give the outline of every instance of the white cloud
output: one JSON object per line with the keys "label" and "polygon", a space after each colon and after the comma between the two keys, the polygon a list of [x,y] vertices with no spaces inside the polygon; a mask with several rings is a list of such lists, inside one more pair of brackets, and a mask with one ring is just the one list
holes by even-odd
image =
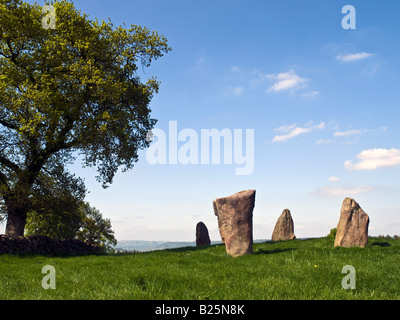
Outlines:
{"label": "white cloud", "polygon": [[282,126],[274,130],[276,131],[280,131],[287,132],[286,134],[281,135],[277,135],[273,138],[272,142],[284,142],[288,140],[301,134],[308,133],[314,130],[319,130],[324,129],[325,125],[325,122],[322,122],[318,124],[313,126],[312,123],[308,123],[303,127],[299,127],[298,128],[296,124]]}
{"label": "white cloud", "polygon": [[359,195],[365,193],[370,192],[374,190],[374,188],[369,186],[359,186],[355,187],[323,187],[312,193],[319,196],[328,197],[343,196],[345,197]]}
{"label": "white cloud", "polygon": [[271,80],[271,75],[261,73],[259,70],[254,70],[252,73],[253,78],[252,79],[250,82],[251,87],[254,88],[258,88],[258,86],[262,83],[267,80]]}
{"label": "white cloud", "polygon": [[322,122],[317,125],[313,126],[314,129],[319,129],[320,130],[325,128],[325,122]]}
{"label": "white cloud", "polygon": [[372,64],[368,66],[361,72],[365,75],[368,76],[372,76],[376,74],[379,70],[380,68],[380,64]]}
{"label": "white cloud", "polygon": [[319,140],[318,141],[317,139],[316,144],[326,144],[331,142],[331,140],[321,139]]}
{"label": "white cloud", "polygon": [[317,91],[312,91],[310,92],[306,92],[301,95],[304,98],[311,98],[309,99],[319,96],[319,92]]}
{"label": "white cloud", "polygon": [[335,137],[347,137],[351,135],[358,134],[360,134],[366,131],[361,129],[357,130],[353,129],[354,130],[340,131],[336,131],[334,134]]}
{"label": "white cloud", "polygon": [[364,52],[360,52],[360,53],[351,54],[343,55],[338,55],[337,54],[336,59],[344,62],[351,62],[360,60],[368,58],[372,56],[372,54]]}
{"label": "white cloud", "polygon": [[336,177],[333,176],[328,179],[330,182],[337,182],[340,180],[338,179],[340,178]]}
{"label": "white cloud", "polygon": [[237,66],[232,66],[231,69],[232,72],[236,72],[239,71],[240,68]]}
{"label": "white cloud", "polygon": [[239,96],[243,94],[245,90],[243,90],[245,89],[241,86],[234,87],[230,86],[223,89],[225,90],[221,93],[226,96]]}
{"label": "white cloud", "polygon": [[296,129],[297,124],[295,123],[296,124],[288,125],[284,125],[278,128],[274,129],[274,131],[287,132],[288,132],[294,129],[295,127]]}
{"label": "white cloud", "polygon": [[243,87],[242,87],[238,86],[240,87],[235,87],[232,91],[233,94],[239,96],[237,95],[241,95],[243,92]]}
{"label": "white cloud", "polygon": [[374,149],[364,150],[355,157],[360,160],[358,163],[353,163],[353,161],[347,160],[345,161],[344,165],[347,170],[372,170],[377,169],[383,167],[387,167],[400,166],[400,150],[394,148],[390,149]]}
{"label": "white cloud", "polygon": [[311,130],[311,128],[302,128],[298,127],[289,132],[288,134],[275,136],[273,139],[273,142],[283,142],[288,140],[292,138],[301,134],[310,132]]}
{"label": "white cloud", "polygon": [[267,92],[279,92],[288,90],[292,90],[302,88],[308,80],[309,79],[303,78],[302,78],[296,74],[294,70],[290,70],[290,71],[282,73],[276,74],[271,74],[266,77],[276,82],[269,88],[268,87]]}

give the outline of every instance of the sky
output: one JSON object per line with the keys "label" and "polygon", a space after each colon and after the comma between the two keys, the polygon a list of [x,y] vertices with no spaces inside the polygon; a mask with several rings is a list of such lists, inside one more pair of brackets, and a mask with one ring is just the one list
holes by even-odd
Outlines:
{"label": "sky", "polygon": [[[106,20],[109,16],[114,25],[133,24],[145,26],[165,36],[173,50],[140,72],[142,80],[155,76],[161,81],[160,92],[151,100],[152,117],[158,119],[152,148],[139,152],[139,161],[131,171],[117,174],[112,185],[106,190],[95,180],[96,170],[82,167],[79,162],[71,166],[71,171],[83,178],[90,192],[85,199],[111,221],[117,240],[195,241],[195,225],[202,220],[208,228],[212,242],[220,240],[216,218],[211,201],[248,189],[256,189],[256,199],[253,214],[253,239],[270,239],[277,218],[286,207],[291,211],[297,238],[326,236],[338,223],[341,205],[345,197],[353,197],[370,217],[369,235],[400,234],[400,125],[399,55],[400,1],[282,0],[278,1],[208,0],[199,1],[177,0],[80,0],[73,3],[92,19]],[[232,162],[224,161],[224,148],[222,143],[219,164],[201,161],[202,154],[216,156],[216,152],[201,145],[201,132],[214,129],[234,137],[230,151]],[[248,166],[244,174],[237,174],[244,165],[243,156]],[[355,11],[341,11],[345,5],[352,5]],[[182,141],[173,140],[176,133]],[[163,149],[163,132],[166,144]]]}

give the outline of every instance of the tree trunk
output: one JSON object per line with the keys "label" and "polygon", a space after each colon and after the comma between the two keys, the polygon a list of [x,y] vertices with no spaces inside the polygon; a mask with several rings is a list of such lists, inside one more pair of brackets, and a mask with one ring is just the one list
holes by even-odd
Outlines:
{"label": "tree trunk", "polygon": [[26,210],[20,210],[22,209],[17,210],[14,206],[8,206],[7,211],[8,212],[7,217],[6,231],[6,235],[12,237],[23,237],[24,235],[24,231],[26,223],[27,216],[26,214]]}

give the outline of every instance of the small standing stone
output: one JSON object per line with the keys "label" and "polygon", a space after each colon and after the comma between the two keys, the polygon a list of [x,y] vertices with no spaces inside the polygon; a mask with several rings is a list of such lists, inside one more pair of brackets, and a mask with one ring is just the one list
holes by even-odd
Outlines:
{"label": "small standing stone", "polygon": [[222,198],[215,199],[213,202],[214,213],[218,218],[218,225],[222,241],[225,245],[227,254],[235,257],[241,255],[253,253],[253,225],[252,220],[253,214],[253,210],[255,203],[255,190],[245,190],[237,193],[231,196]]}
{"label": "small standing stone", "polygon": [[203,246],[210,245],[211,243],[208,230],[206,226],[203,222],[199,222],[196,226],[196,245],[199,246]]}
{"label": "small standing stone", "polygon": [[296,238],[294,232],[294,223],[289,209],[285,209],[278,219],[275,226],[272,236],[272,241],[289,240],[295,239]]}
{"label": "small standing stone", "polygon": [[341,210],[340,219],[337,227],[337,231],[335,239],[334,246],[351,247],[356,246],[363,247],[367,244],[368,240],[368,228],[370,220],[368,214],[364,212],[357,202],[351,198],[345,198],[342,205]]}

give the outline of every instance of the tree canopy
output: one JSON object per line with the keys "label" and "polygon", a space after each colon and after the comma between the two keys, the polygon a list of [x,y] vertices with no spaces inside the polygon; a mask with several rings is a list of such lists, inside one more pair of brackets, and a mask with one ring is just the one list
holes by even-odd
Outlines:
{"label": "tree canopy", "polygon": [[64,0],[54,2],[56,21],[56,29],[46,29],[42,27],[43,12],[38,4],[29,4],[19,0],[0,0],[0,188],[1,202],[7,209],[7,222],[6,233],[11,236],[23,236],[27,213],[34,204],[34,192],[43,177],[43,173],[55,164],[62,167],[76,159],[72,156],[79,153],[83,158],[83,166],[95,166],[98,172],[97,179],[105,187],[112,183],[115,174],[120,167],[124,171],[131,169],[138,160],[138,150],[148,147],[149,143],[146,139],[147,132],[154,127],[156,120],[151,118],[150,100],[158,91],[160,84],[154,76],[143,82],[136,72],[140,66],[149,67],[152,62],[171,50],[165,37],[145,27],[134,25],[128,28],[120,26],[116,27],[109,21],[90,20],[88,16],[75,8],[72,2]]}
{"label": "tree canopy", "polygon": [[26,228],[26,233],[28,236],[35,235],[42,235],[60,239],[78,239],[99,247],[105,251],[112,251],[117,242],[114,236],[114,232],[112,228],[110,219],[104,219],[100,211],[93,207],[88,203],[77,199],[71,196],[67,197],[66,196],[55,199],[54,204],[50,210],[44,210],[39,212],[33,210],[28,213]]}

